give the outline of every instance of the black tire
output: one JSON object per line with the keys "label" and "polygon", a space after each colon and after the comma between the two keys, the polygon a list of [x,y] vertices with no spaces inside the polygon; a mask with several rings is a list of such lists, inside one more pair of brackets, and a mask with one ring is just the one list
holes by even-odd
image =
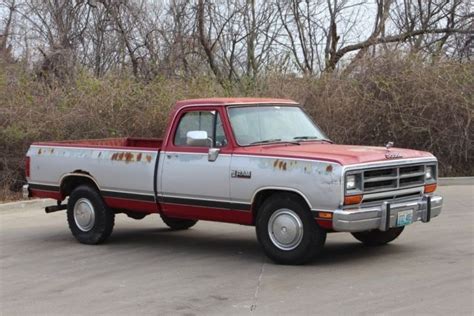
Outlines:
{"label": "black tire", "polygon": [[163,221],[167,226],[173,230],[184,230],[189,228],[193,226],[197,223],[197,220],[182,219],[169,217],[164,215],[160,215]]}
{"label": "black tire", "polygon": [[388,243],[396,239],[403,231],[405,227],[394,227],[386,231],[374,230],[370,231],[351,233],[355,238],[364,244],[368,246],[380,246]]}
{"label": "black tire", "polygon": [[[107,207],[97,190],[87,185],[82,185],[73,190],[69,198],[67,208],[67,218],[70,229],[73,235],[80,243],[87,244],[98,244],[103,242],[109,237],[113,230],[115,214]],[[87,223],[87,227],[83,222],[81,230],[81,207],[84,206],[88,211],[92,206],[93,219],[90,219]],[[75,215],[75,206],[76,208],[77,222]]]}
{"label": "black tire", "polygon": [[[256,230],[257,238],[267,256],[275,262],[280,264],[295,265],[307,263],[316,257],[321,251],[325,243],[326,237],[326,231],[322,229],[318,226],[307,205],[300,197],[292,194],[278,194],[270,197],[265,201],[258,211],[256,223]],[[273,230],[276,226],[268,223],[274,223],[278,224],[278,216],[285,216],[281,220],[288,220],[286,223],[302,225],[302,232],[298,236],[289,240],[294,244],[288,245],[288,249],[282,249],[282,243],[279,244],[278,238]],[[282,226],[280,236],[286,237],[287,231],[286,226]],[[300,223],[297,222],[299,217]],[[291,212],[285,211],[290,210]]]}

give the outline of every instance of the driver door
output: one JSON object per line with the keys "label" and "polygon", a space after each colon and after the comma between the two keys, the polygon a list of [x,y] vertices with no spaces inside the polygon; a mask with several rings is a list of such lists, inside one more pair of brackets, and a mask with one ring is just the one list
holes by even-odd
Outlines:
{"label": "driver door", "polygon": [[[229,171],[231,158],[229,147],[222,122],[221,114],[216,109],[200,109],[198,110],[188,110],[182,113],[176,126],[175,132],[160,160],[162,172],[160,178],[161,187],[159,191],[164,213],[170,216],[177,216],[192,217],[197,219],[206,217],[203,210],[208,208],[221,209],[228,209],[230,197],[229,188],[230,175]],[[209,159],[209,148],[217,148],[219,152],[215,160]],[[189,135],[203,135],[203,131],[207,133],[207,139],[196,140],[190,139]]]}

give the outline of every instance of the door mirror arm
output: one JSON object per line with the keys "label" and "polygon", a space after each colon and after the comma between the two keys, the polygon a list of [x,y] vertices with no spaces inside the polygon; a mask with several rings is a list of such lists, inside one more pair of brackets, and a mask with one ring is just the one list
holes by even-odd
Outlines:
{"label": "door mirror arm", "polygon": [[220,148],[209,148],[208,155],[208,161],[212,162],[216,160],[217,159],[220,152]]}

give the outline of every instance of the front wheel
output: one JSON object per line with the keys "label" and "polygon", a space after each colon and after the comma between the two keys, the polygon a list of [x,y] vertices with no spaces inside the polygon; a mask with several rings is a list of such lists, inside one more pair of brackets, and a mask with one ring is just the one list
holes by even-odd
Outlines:
{"label": "front wheel", "polygon": [[315,258],[321,251],[324,245],[326,238],[326,232],[318,226],[306,204],[297,196],[290,194],[282,194],[280,195],[275,195],[267,199],[259,210],[256,223],[256,229],[257,237],[266,255],[271,259],[277,263],[284,264],[303,264]]}
{"label": "front wheel", "polygon": [[385,231],[375,230],[369,231],[352,233],[353,236],[364,244],[368,246],[378,246],[386,244],[394,240],[401,234],[405,227],[395,227]]}
{"label": "front wheel", "polygon": [[109,237],[113,230],[115,214],[107,207],[97,190],[88,186],[83,185],[74,189],[69,198],[67,206],[67,218],[70,230],[75,238],[80,242],[86,244],[98,244],[103,242]]}

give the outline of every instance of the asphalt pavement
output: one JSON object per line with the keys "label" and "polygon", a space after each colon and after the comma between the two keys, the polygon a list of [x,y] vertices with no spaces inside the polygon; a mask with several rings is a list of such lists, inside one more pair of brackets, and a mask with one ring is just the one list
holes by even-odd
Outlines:
{"label": "asphalt pavement", "polygon": [[0,315],[58,314],[97,315],[161,315],[165,314],[182,315],[275,315],[370,315],[374,314],[397,315],[474,315],[474,185],[440,187],[438,191],[446,200],[440,217],[427,224],[417,223],[408,226],[399,238],[390,245],[374,248],[364,247],[349,234],[341,233],[329,234],[324,252],[318,260],[304,266],[283,266],[274,264],[265,257],[258,244],[252,227],[219,223],[201,222],[188,231],[169,231],[157,215],[149,216],[142,220],[133,220],[122,214],[117,216],[113,234],[107,243],[99,246],[88,246],[77,243],[67,228],[65,212],[46,214],[38,203],[10,204],[0,207]]}

